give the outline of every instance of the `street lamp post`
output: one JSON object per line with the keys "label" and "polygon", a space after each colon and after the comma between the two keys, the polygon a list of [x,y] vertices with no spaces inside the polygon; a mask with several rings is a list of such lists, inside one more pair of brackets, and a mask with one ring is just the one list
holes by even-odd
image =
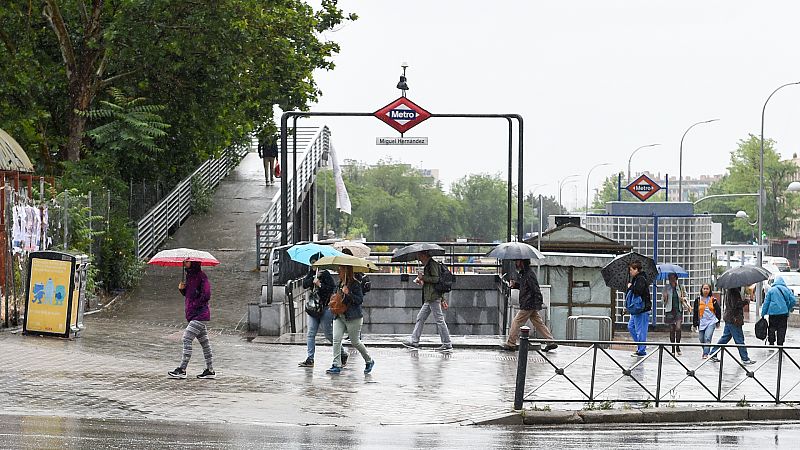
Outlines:
{"label": "street lamp post", "polygon": [[589,179],[592,172],[595,168],[610,165],[610,163],[601,163],[592,167],[589,171],[587,175],[586,184],[586,201],[585,206],[586,204],[585,212],[588,217],[589,209]]}
{"label": "street lamp post", "polygon": [[[535,191],[539,189],[539,188],[547,185],[548,184],[541,183],[539,184],[534,184],[530,192],[532,208],[532,218],[537,217],[536,210],[536,204],[534,195]],[[534,224],[532,219],[531,234],[534,232]]]}
{"label": "street lamp post", "polygon": [[574,174],[569,176],[568,176],[560,180],[558,186],[558,199],[559,207],[563,207],[562,200],[562,190],[564,185],[567,181],[579,176],[578,174]]}
{"label": "street lamp post", "polygon": [[627,179],[628,183],[632,182],[631,181],[631,161],[633,156],[640,150],[644,148],[652,147],[660,145],[661,144],[655,143],[654,144],[650,144],[638,147],[637,149],[632,152],[629,158],[628,164]]}
{"label": "street lamp post", "polygon": [[[785,84],[778,87],[768,96],[762,108],[761,121],[760,146],[760,160],[758,210],[758,239],[759,249],[757,257],[757,262],[759,267],[763,267],[763,222],[762,217],[764,198],[764,134],[765,112],[768,102],[776,92],[785,87],[800,84],[800,81]],[[758,310],[760,315],[761,302],[761,284],[759,283],[756,290],[757,312]]]}
{"label": "street lamp post", "polygon": [[679,168],[678,191],[678,202],[682,201],[682,151],[684,139],[688,132],[694,127],[698,125],[703,124],[714,122],[720,119],[711,119],[695,123],[688,128],[684,133],[681,139],[679,153]]}

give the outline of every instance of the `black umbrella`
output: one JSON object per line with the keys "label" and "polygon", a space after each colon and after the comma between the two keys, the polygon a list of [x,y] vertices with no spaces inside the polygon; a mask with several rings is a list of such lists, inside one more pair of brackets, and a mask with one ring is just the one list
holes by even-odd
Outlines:
{"label": "black umbrella", "polygon": [[487,256],[505,260],[515,260],[534,259],[539,260],[544,259],[544,255],[535,248],[523,242],[515,242],[501,243],[485,255]]}
{"label": "black umbrella", "polygon": [[658,274],[658,270],[653,259],[635,252],[630,252],[617,257],[605,266],[601,271],[602,275],[607,286],[620,291],[625,291],[630,280],[629,269],[629,264],[637,259],[642,265],[642,273],[648,284],[652,283]]}
{"label": "black umbrella", "polygon": [[416,243],[396,250],[390,261],[397,262],[403,262],[414,261],[418,259],[418,253],[422,251],[427,251],[432,256],[442,256],[446,253],[444,249],[437,244],[429,243]]}
{"label": "black umbrella", "polygon": [[755,266],[740,266],[728,270],[721,275],[717,281],[717,286],[724,289],[735,288],[751,285],[765,280],[769,278],[770,272],[763,268]]}

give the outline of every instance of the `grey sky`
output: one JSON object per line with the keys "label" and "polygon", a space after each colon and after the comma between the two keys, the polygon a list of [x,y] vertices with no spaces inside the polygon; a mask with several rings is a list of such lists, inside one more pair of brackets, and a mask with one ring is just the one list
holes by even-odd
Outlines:
{"label": "grey sky", "polygon": [[[374,111],[400,96],[396,85],[402,61],[408,61],[409,98],[432,113],[521,113],[525,120],[525,192],[538,183],[548,183],[536,192],[555,195],[559,178],[578,173],[577,183],[564,189],[565,204],[583,203],[588,168],[603,162],[613,163],[592,173],[592,189],[608,174],[625,169],[630,153],[638,146],[659,142],[663,146],[639,151],[633,161],[633,169],[678,174],[678,148],[682,133],[694,122],[718,117],[721,121],[693,128],[684,142],[684,176],[723,173],[738,140],[759,132],[761,107],[771,90],[784,83],[800,80],[800,61],[798,57],[800,4],[789,1],[484,1],[339,1],[345,11],[357,13],[361,19],[325,36],[342,44],[334,71],[315,74],[323,95],[313,111]],[[369,162],[387,158],[439,170],[446,185],[468,173],[505,171],[506,123],[457,119],[429,119],[405,135],[430,137],[430,146],[375,146],[375,137],[399,135],[376,118],[327,119],[339,155]],[[800,127],[794,126],[800,116],[800,87],[787,87],[774,97],[767,108],[766,136],[777,140],[779,151],[787,158],[800,149]]]}

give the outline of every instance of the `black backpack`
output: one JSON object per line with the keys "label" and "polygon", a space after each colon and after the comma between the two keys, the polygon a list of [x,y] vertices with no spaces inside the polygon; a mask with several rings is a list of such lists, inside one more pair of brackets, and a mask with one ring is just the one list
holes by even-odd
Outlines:
{"label": "black backpack", "polygon": [[434,286],[435,291],[440,294],[443,294],[451,291],[453,286],[456,281],[455,275],[442,263],[436,263],[439,264],[439,280]]}
{"label": "black backpack", "polygon": [[360,277],[359,281],[362,287],[362,293],[366,294],[367,293],[371,291],[371,281],[369,277],[365,274],[364,275]]}

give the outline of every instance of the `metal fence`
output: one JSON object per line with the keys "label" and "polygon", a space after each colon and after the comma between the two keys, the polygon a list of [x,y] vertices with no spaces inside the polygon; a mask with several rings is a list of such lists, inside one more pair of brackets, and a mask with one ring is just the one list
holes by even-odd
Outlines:
{"label": "metal fence", "polygon": [[[288,185],[291,192],[288,196],[288,211],[292,212],[297,210],[315,182],[317,171],[327,160],[331,142],[330,131],[326,125],[321,128],[297,128],[298,143],[308,143],[301,161],[294,170],[283,169],[288,180]],[[281,227],[281,193],[279,190],[271,200],[271,207],[256,221],[256,266],[267,271],[270,249],[280,243],[281,239],[280,231]],[[287,232],[291,237],[294,224],[290,216]],[[309,139],[309,133],[313,133],[313,138]]]}
{"label": "metal fence", "polygon": [[[529,339],[529,328],[523,326],[519,349],[514,408],[521,409],[524,402],[580,403],[609,402],[652,403],[656,406],[666,403],[784,403],[800,401],[800,390],[795,390],[800,383],[800,347],[726,344],[711,346],[718,347],[718,362],[711,358],[692,363],[669,352],[676,344],[644,342],[652,351],[643,357],[637,357],[631,365],[631,358],[627,353],[604,348],[608,346],[637,346],[638,342],[600,341],[554,341],[559,344],[586,347],[577,357],[571,358],[565,363],[541,350],[541,345],[546,341]],[[535,389],[525,392],[525,386],[529,375],[527,369],[529,344],[551,370],[538,370]],[[746,365],[734,356],[738,347],[750,349],[766,349],[771,351],[766,358],[751,365]],[[699,352],[703,344],[695,343],[679,343],[681,347]],[[750,389],[745,391],[739,388],[749,380]],[[726,371],[726,364],[734,368]]]}
{"label": "metal fence", "polygon": [[227,148],[219,158],[212,157],[206,161],[188,177],[181,182],[157,204],[148,211],[136,224],[137,232],[137,257],[146,258],[154,254],[158,247],[168,238],[170,231],[179,226],[190,215],[193,196],[192,187],[192,179],[196,181],[202,188],[210,190],[215,188],[222,179],[228,175],[231,171],[249,151],[249,145]]}

